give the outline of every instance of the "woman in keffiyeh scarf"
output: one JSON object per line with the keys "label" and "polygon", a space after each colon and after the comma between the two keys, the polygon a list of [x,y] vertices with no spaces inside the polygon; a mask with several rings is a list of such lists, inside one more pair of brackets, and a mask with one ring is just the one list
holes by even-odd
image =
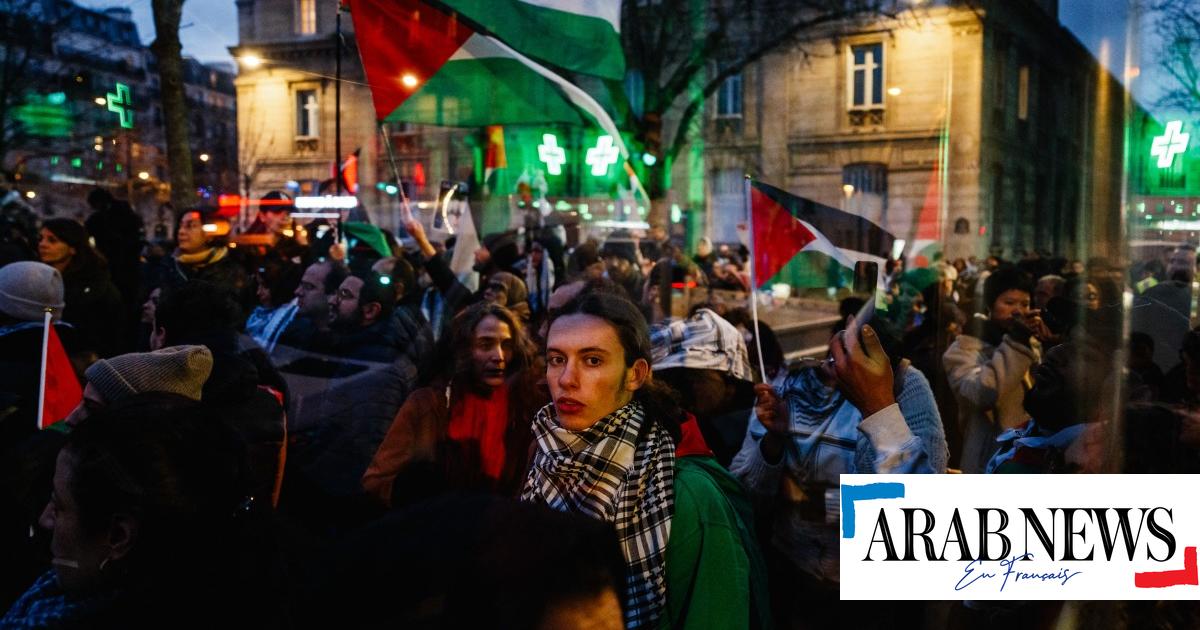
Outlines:
{"label": "woman in keffiyeh scarf", "polygon": [[688,430],[680,428],[684,415],[670,389],[652,379],[650,371],[651,348],[647,324],[635,305],[624,298],[604,291],[585,292],[552,313],[547,336],[547,381],[553,401],[539,412],[532,426],[536,447],[521,499],[606,521],[614,526],[627,567],[624,609],[626,627],[755,627],[766,624],[747,604],[749,587],[746,572],[730,568],[743,565],[748,554],[734,524],[735,514],[719,483],[699,460],[712,460],[704,456],[694,457],[677,446]]}

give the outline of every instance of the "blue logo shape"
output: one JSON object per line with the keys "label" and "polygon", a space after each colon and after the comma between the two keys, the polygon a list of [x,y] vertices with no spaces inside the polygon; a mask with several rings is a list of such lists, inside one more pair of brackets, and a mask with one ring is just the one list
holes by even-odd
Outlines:
{"label": "blue logo shape", "polygon": [[858,486],[843,486],[841,491],[843,538],[853,538],[855,534],[855,502],[864,500],[904,498],[905,494],[905,487],[903,483],[893,482],[889,483],[877,483]]}

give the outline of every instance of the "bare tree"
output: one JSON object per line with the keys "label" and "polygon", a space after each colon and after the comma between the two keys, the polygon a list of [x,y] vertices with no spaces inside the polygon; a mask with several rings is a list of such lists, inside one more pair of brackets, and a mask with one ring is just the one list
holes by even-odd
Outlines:
{"label": "bare tree", "polygon": [[[274,134],[267,135],[262,132],[266,126],[260,119],[254,99],[249,99],[244,109],[245,121],[239,121],[237,158],[239,166],[239,183],[243,199],[249,199],[258,173],[261,169],[264,155],[269,155],[274,144],[275,138]],[[243,223],[249,218],[243,215]]]}
{"label": "bare tree", "polygon": [[646,189],[652,199],[651,224],[666,223],[665,195],[673,162],[701,126],[698,119],[706,100],[717,91],[723,82],[770,53],[812,37],[817,30],[860,20],[897,15],[900,10],[898,0],[626,0],[623,5],[622,37],[629,69],[640,74],[644,92],[640,108],[631,107],[621,87],[610,83],[609,88],[624,114],[623,128],[635,130],[636,140],[644,151],[658,159],[647,168]]}
{"label": "bare tree", "polygon": [[1154,0],[1148,9],[1154,14],[1153,23],[1155,34],[1161,41],[1161,49],[1156,55],[1162,68],[1171,81],[1157,103],[1161,107],[1177,109],[1188,112],[1200,112],[1200,12],[1194,0]]}
{"label": "bare tree", "polygon": [[156,36],[150,48],[157,59],[166,136],[172,204],[178,209],[184,209],[194,205],[195,197],[192,162],[189,135],[189,118],[183,78],[182,46],[179,37],[179,30],[184,0],[152,0],[152,5]]}

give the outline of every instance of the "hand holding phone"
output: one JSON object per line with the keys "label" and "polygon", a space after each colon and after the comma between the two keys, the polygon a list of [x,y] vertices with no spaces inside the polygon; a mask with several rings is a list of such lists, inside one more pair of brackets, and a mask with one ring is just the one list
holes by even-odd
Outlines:
{"label": "hand holding phone", "polygon": [[863,321],[853,317],[848,322],[847,329],[836,335],[830,346],[831,368],[839,388],[849,401],[857,407],[865,418],[895,403],[894,390],[894,376],[890,361],[874,329],[869,325],[857,323]]}

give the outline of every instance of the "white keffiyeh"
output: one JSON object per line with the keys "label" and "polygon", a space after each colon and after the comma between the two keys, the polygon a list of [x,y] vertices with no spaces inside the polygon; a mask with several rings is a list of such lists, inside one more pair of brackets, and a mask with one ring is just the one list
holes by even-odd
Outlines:
{"label": "white keffiyeh", "polygon": [[625,621],[628,628],[651,627],[657,620],[666,604],[665,555],[674,503],[674,443],[671,435],[656,422],[646,422],[642,405],[634,400],[583,431],[574,432],[562,427],[557,420],[553,405],[548,405],[538,412],[532,426],[537,448],[522,494],[522,500],[542,503],[556,510],[578,513],[613,524],[628,568]]}

